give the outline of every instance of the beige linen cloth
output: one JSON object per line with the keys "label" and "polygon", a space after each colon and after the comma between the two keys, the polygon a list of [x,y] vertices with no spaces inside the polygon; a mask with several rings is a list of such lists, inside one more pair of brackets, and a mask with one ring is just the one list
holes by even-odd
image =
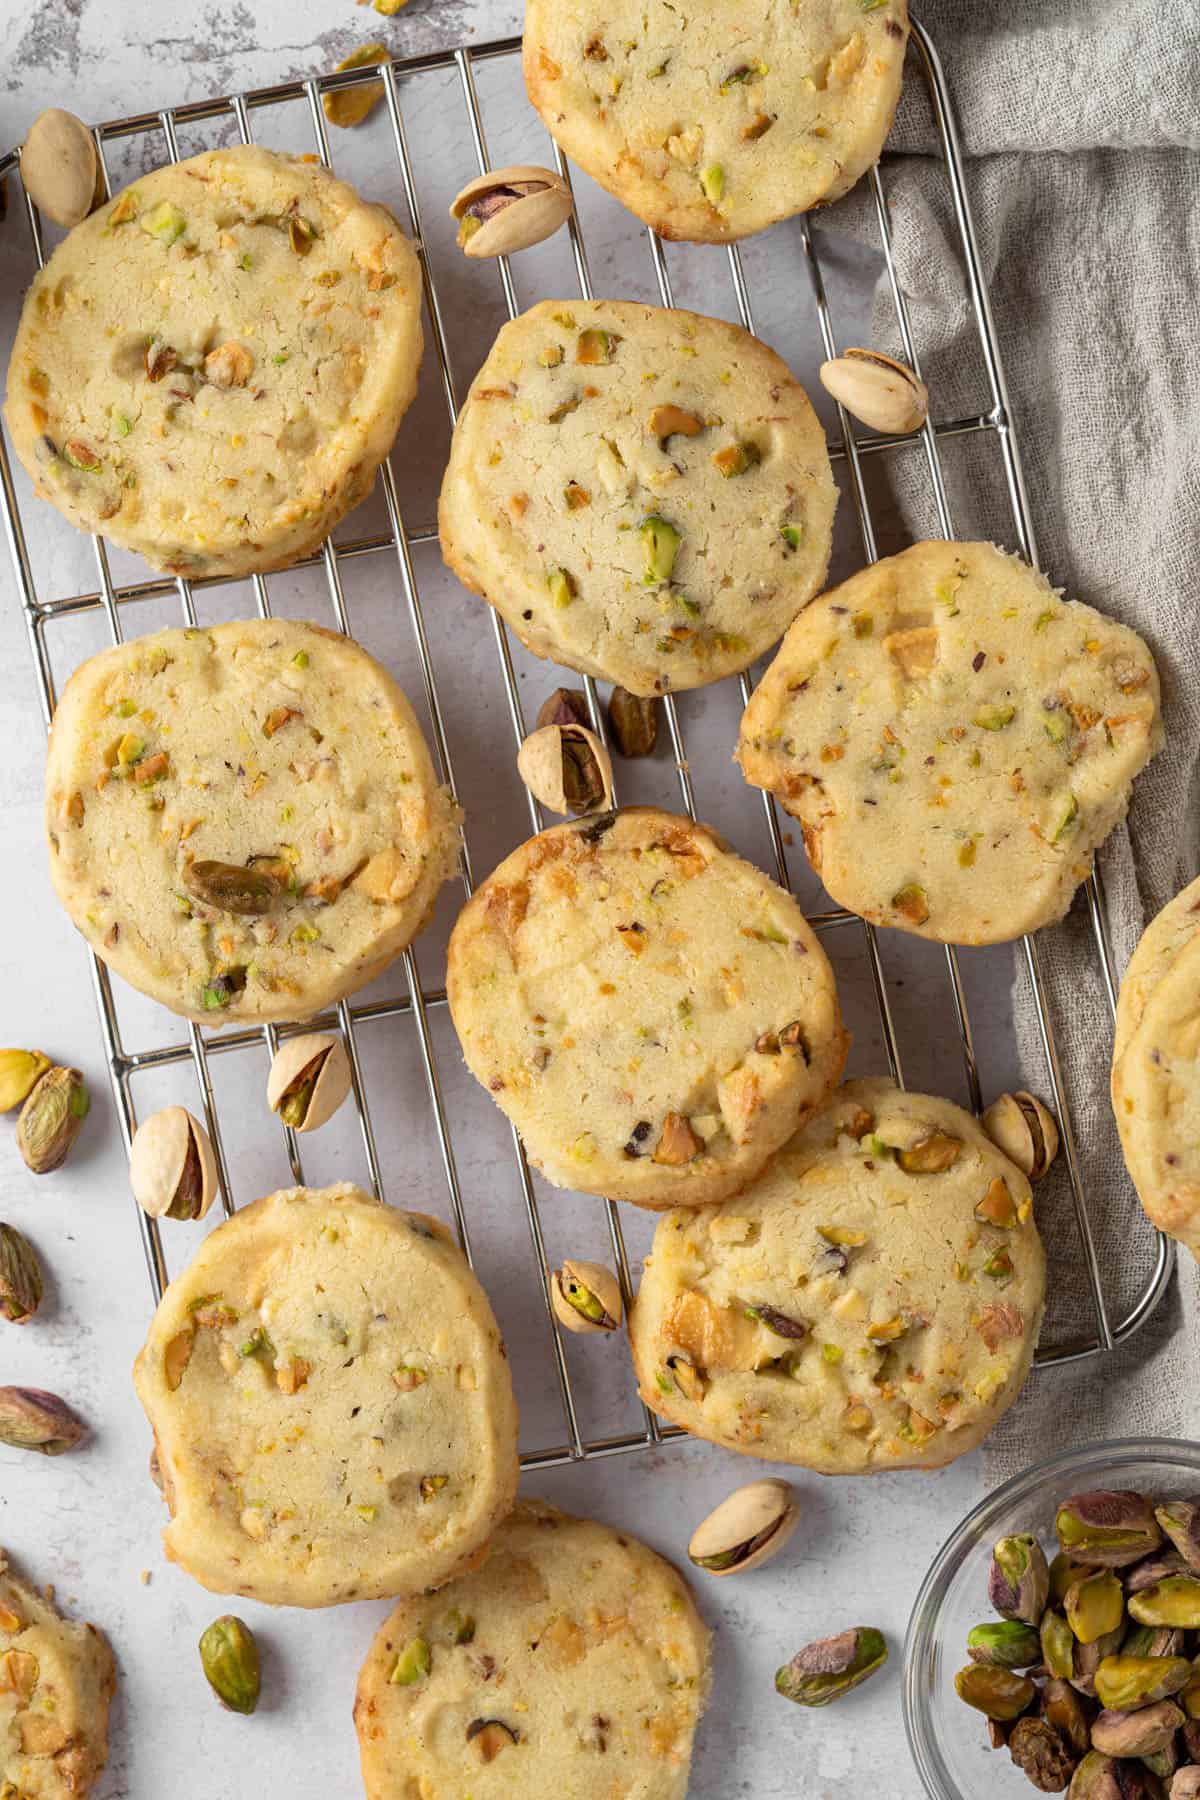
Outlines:
{"label": "beige linen cloth", "polygon": [[[1100,859],[1118,978],[1146,922],[1200,870],[1200,0],[918,0],[915,9],[943,57],[968,159],[967,175],[1029,487],[1040,561],[1055,583],[1138,629],[1153,647],[1162,679],[1167,746],[1138,782],[1128,824],[1113,834]],[[1117,1435],[1200,1436],[1200,1268],[1182,1251],[1177,1279],[1151,1324],[1112,1356],[1038,1371],[985,1450],[989,1480],[1000,1480],[1059,1447]],[[1116,1318],[1126,1311],[1148,1269],[1153,1244],[1124,1171],[1107,1097],[1112,1025],[1082,899],[1066,923],[1039,935],[1089,1187],[1098,1248]],[[899,277],[907,295],[937,419],[977,412],[984,396],[975,330],[957,260],[953,215],[922,83],[912,79],[890,146],[903,160],[887,175]],[[956,533],[1018,548],[995,446],[982,436],[949,443],[944,451]],[[1059,1338],[1095,1329],[1069,1192],[1060,1174],[1038,1188],[1039,1224],[1052,1249],[1053,1291],[1044,1335]],[[889,459],[896,498],[909,535],[936,535],[921,452]],[[1048,1089],[1023,958],[1012,958],[1013,1025],[1030,1087]],[[860,192],[829,223],[874,238],[870,197]],[[897,345],[891,300],[881,285],[875,342]]]}

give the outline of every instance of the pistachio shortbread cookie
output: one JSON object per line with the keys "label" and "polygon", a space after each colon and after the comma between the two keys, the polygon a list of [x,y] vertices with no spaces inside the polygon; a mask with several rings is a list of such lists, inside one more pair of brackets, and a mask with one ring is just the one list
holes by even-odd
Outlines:
{"label": "pistachio shortbread cookie", "polygon": [[521,1132],[530,1161],[555,1184],[655,1208],[718,1201],[753,1177],[838,1082],[848,1047],[830,964],[796,902],[703,825],[652,808],[628,808],[582,824],[566,824],[541,833],[512,853],[479,888],[455,925],[449,948],[447,993],[468,1067]]}
{"label": "pistachio shortbread cookie", "polygon": [[0,1793],[14,1800],[82,1800],[107,1764],[109,1707],[116,1687],[116,1666],[107,1640],[93,1624],[67,1621],[44,1594],[12,1575],[5,1554],[0,1550]]}
{"label": "pistachio shortbread cookie", "polygon": [[498,1529],[480,1566],[436,1595],[401,1602],[381,1627],[360,1673],[355,1712],[367,1800],[409,1800],[419,1795],[445,1800],[509,1800],[517,1793],[577,1800],[685,1800],[694,1733],[709,1689],[709,1636],[684,1582],[672,1567],[638,1541],[596,1522],[567,1516],[541,1501],[526,1501]]}
{"label": "pistachio shortbread cookie", "polygon": [[660,1220],[629,1325],[633,1358],[646,1404],[687,1431],[741,1453],[838,1474],[945,1464],[978,1445],[1018,1394],[1031,1364],[1044,1304],[1045,1270],[1028,1181],[995,1147],[972,1117],[946,1100],[901,1091],[887,1080],[852,1081],[788,1144],[765,1174],[720,1207],[674,1212]]}
{"label": "pistachio shortbread cookie", "polygon": [[1112,1102],[1127,1168],[1147,1215],[1158,1228],[1177,1239],[1200,1259],[1200,883],[1197,879],[1165,906],[1140,938],[1120,989],[1112,1071]]}
{"label": "pistachio shortbread cookie", "polygon": [[155,1434],[157,1464],[172,1519],[163,1534],[167,1554],[207,1589],[308,1608],[435,1589],[467,1567],[512,1503],[517,1479],[517,1415],[506,1356],[488,1300],[457,1246],[435,1220],[383,1206],[349,1183],[320,1190],[288,1189],[254,1203],[217,1228],[163,1297],[133,1371],[137,1390]]}
{"label": "pistachio shortbread cookie", "polygon": [[200,629],[172,629],[101,652],[76,671],[62,694],[53,722],[47,769],[47,817],[53,882],[66,910],[97,954],[133,985],[182,1015],[210,1024],[306,1018],[368,982],[404,949],[425,923],[455,863],[459,837],[456,809],[437,781],[419,725],[405,696],[384,669],[351,640],[312,624],[255,620]]}
{"label": "pistachio shortbread cookie", "polygon": [[188,576],[237,576],[284,567],[311,551],[367,492],[415,393],[422,348],[420,272],[414,250],[386,209],[368,204],[316,161],[240,146],[206,153],[141,178],[73,230],[29,288],[10,366],[6,415],[15,446],[36,488],[75,525],[139,553],[153,566]]}
{"label": "pistachio shortbread cookie", "polygon": [[668,0],[527,0],[523,68],[530,98],[558,143],[595,179],[662,236],[714,243],[737,239],[846,193],[877,160],[891,125],[901,89],[908,25],[906,0],[707,0],[701,7],[681,7]]}
{"label": "pistachio shortbread cookie", "polygon": [[443,554],[461,581],[492,604],[532,652],[646,695],[704,685],[741,670],[772,646],[825,579],[837,495],[821,429],[804,391],[775,353],[739,327],[691,313],[615,301],[546,302],[504,327],[473,384],[455,432],[438,510]]}
{"label": "pistachio shortbread cookie", "polygon": [[808,856],[832,898],[868,920],[942,942],[970,944],[1007,941],[1062,918],[1091,868],[1093,853],[1127,812],[1132,780],[1162,745],[1158,678],[1149,649],[1134,632],[1060,593],[1026,563],[987,544],[926,542],[871,566],[814,602],[794,624],[744,714],[736,756],[748,781],[774,793],[802,824]]}

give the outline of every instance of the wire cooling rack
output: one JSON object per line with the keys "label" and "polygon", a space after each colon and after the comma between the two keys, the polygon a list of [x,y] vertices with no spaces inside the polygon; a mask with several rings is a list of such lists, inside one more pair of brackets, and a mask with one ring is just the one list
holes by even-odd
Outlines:
{"label": "wire cooling rack", "polygon": [[[458,1169],[454,1123],[444,1090],[430,1014],[446,1004],[444,987],[424,986],[412,948],[401,959],[407,992],[392,1000],[347,1002],[305,1027],[263,1027],[208,1034],[192,1023],[182,1041],[127,1047],[107,969],[92,957],[92,976],[125,1146],[136,1128],[133,1080],[154,1071],[191,1063],[214,1148],[225,1212],[233,1212],[233,1185],[214,1092],[212,1061],[253,1047],[273,1054],[282,1037],[317,1026],[340,1029],[348,1050],[366,1165],[377,1194],[386,1197],[380,1152],[365,1089],[357,1030],[369,1020],[407,1021],[416,1038],[450,1211],[463,1249],[471,1256],[471,1222]],[[954,216],[967,299],[975,317],[987,399],[976,415],[928,422],[917,438],[858,434],[842,408],[830,453],[852,498],[865,557],[877,558],[877,528],[863,472],[868,458],[921,450],[941,535],[956,535],[940,449],[945,440],[978,434],[1000,459],[1017,544],[1028,561],[1037,562],[1032,521],[944,72],[928,34],[914,21],[910,57],[928,91]],[[519,38],[399,60],[381,70],[389,133],[422,266],[428,326],[451,424],[463,389],[449,348],[446,304],[423,238],[422,204],[406,116],[418,81],[437,72],[454,78],[467,152],[457,184],[490,167],[477,71],[520,55]],[[103,613],[113,642],[122,641],[126,608],[140,601],[176,598],[183,623],[197,623],[196,593],[216,583],[158,576],[117,581],[103,539],[92,540],[99,583],[93,590],[40,597],[20,497],[6,443],[0,440],[5,527],[36,667],[42,709],[48,725],[57,695],[51,641],[73,616]],[[1039,1347],[1039,1363],[1060,1363],[1104,1353],[1135,1333],[1158,1305],[1173,1272],[1174,1246],[1160,1234],[1151,1273],[1124,1315],[1114,1321],[1106,1295],[1037,940],[1028,936],[1020,947],[1039,1020],[1047,1086],[1061,1123],[1063,1156],[1095,1311],[1095,1332]],[[454,786],[453,758],[412,550],[437,540],[433,524],[409,523],[392,466],[385,461],[379,476],[388,529],[328,544],[299,567],[323,570],[334,617],[342,631],[351,631],[342,571],[353,558],[388,559],[398,576],[414,641],[441,775]],[[375,69],[334,74],[143,114],[94,128],[107,185],[111,151],[125,140],[162,144],[163,160],[179,159],[179,131],[217,121],[250,143],[259,109],[284,109],[305,118],[317,155],[333,165],[321,97],[381,79]],[[543,1299],[563,1424],[561,1441],[522,1450],[528,1469],[635,1451],[673,1435],[643,1406],[640,1428],[604,1436],[586,1435],[542,1272],[547,1260],[539,1200],[516,1132],[512,1150]],[[840,909],[812,916],[820,933],[859,932],[892,1076],[904,1082],[891,997],[874,927]],[[885,159],[867,179],[904,356],[919,372],[920,358],[893,260]],[[794,220],[825,355],[838,354],[824,262],[808,217]],[[947,946],[945,964],[970,1101],[978,1112],[982,1091],[958,953]],[[1095,963],[1086,978],[1101,981],[1115,1012],[1116,987],[1099,878],[1085,884]],[[517,745],[526,729],[510,640],[498,614],[484,608],[490,620],[506,708]],[[678,701],[667,695],[662,708],[677,769],[680,805],[695,817],[695,797]],[[735,313],[750,331],[755,325],[750,283],[737,245],[726,252]],[[169,1278],[157,1224],[135,1209],[156,1300]],[[765,823],[777,877],[789,886],[785,839],[771,796],[764,794]],[[646,233],[655,286],[664,306],[673,304],[672,268],[661,240]],[[570,221],[571,253],[580,296],[594,294],[588,252],[578,217]],[[617,1208],[609,1202],[606,1223],[626,1300],[630,1294],[629,1261]],[[510,266],[503,258],[496,265],[508,314],[520,311]],[[45,260],[41,220],[26,194],[25,207],[38,266]],[[473,795],[464,793],[469,829],[460,875],[468,896],[473,882],[469,840]],[[287,1153],[296,1183],[305,1180],[297,1137],[285,1127]],[[584,681],[593,727],[603,735],[604,722],[594,681]],[[272,612],[267,580],[252,580],[255,605],[263,617]],[[0,160],[0,177],[20,174],[20,152]],[[530,795],[528,824],[536,832],[544,821]],[[560,174],[572,178],[557,146],[551,149]],[[744,674],[739,686],[743,704],[752,686]]]}

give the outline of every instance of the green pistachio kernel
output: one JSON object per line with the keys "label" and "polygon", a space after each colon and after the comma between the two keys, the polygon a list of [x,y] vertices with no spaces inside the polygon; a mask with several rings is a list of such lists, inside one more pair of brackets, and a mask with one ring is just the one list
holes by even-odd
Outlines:
{"label": "green pistachio kernel", "polygon": [[552,568],[547,575],[547,585],[553,605],[558,609],[565,609],[576,598],[577,588],[574,579],[564,568]]}
{"label": "green pistachio kernel", "polygon": [[973,721],[976,726],[989,731],[1000,731],[1010,724],[1015,716],[1015,706],[1007,705],[987,705],[980,708],[976,713]]}
{"label": "green pistachio kernel", "polygon": [[301,649],[293,656],[292,661],[293,665],[301,669],[308,668],[310,659],[307,652]]}
{"label": "green pistachio kernel", "polygon": [[423,1638],[415,1638],[407,1644],[398,1657],[390,1679],[391,1683],[398,1685],[412,1685],[430,1675],[432,1660],[430,1646]]}
{"label": "green pistachio kernel", "polygon": [[707,199],[715,206],[722,200],[725,190],[725,173],[722,167],[714,164],[705,168],[700,174],[700,184]]}
{"label": "green pistachio kernel", "polygon": [[1061,743],[1065,741],[1068,735],[1068,724],[1061,711],[1051,711],[1047,710],[1043,722],[1045,733],[1053,743]]}
{"label": "green pistachio kernel", "polygon": [[780,531],[780,535],[789,550],[794,551],[799,548],[802,540],[802,534],[801,529],[793,525],[784,525]]}
{"label": "green pistachio kernel", "polygon": [[682,535],[673,526],[658,514],[650,514],[643,520],[638,532],[646,551],[646,565],[642,580],[646,586],[659,585],[670,581]]}
{"label": "green pistachio kernel", "polygon": [[176,242],[186,228],[186,218],[182,211],[171,201],[164,200],[141,216],[139,222],[143,231],[155,237],[168,246]]}

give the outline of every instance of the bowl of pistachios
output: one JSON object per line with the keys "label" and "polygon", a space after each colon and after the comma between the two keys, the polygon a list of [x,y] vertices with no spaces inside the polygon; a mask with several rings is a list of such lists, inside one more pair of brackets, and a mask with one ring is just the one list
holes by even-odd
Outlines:
{"label": "bowl of pistachios", "polygon": [[1016,1800],[1031,1791],[1068,1794],[1069,1800],[1200,1800],[1200,1442],[1128,1439],[1060,1452],[993,1491],[961,1523],[934,1560],[917,1595],[905,1644],[904,1701],[906,1727],[914,1760],[931,1800]]}

